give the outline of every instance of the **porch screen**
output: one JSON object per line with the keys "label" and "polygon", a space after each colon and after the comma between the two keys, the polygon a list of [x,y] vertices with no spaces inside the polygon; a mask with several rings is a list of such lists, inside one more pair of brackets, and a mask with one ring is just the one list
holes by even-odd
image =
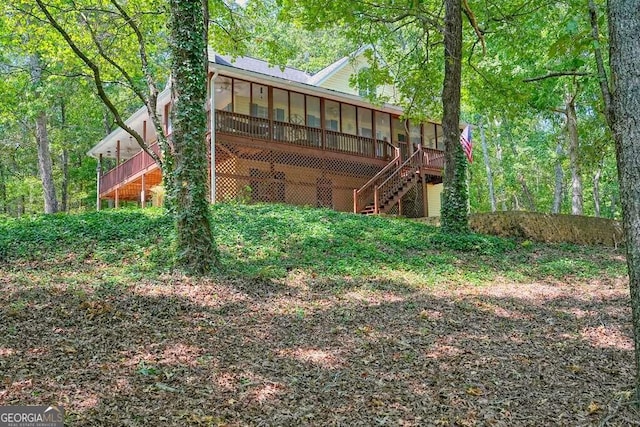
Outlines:
{"label": "porch screen", "polygon": [[234,101],[233,105],[235,113],[238,113],[246,115],[250,115],[250,94],[251,90],[250,83],[245,81],[238,80],[234,80],[233,85],[234,97]]}
{"label": "porch screen", "polygon": [[233,111],[232,104],[232,94],[231,90],[232,84],[231,78],[220,76],[216,78],[214,86],[214,95],[215,109],[229,112]]}

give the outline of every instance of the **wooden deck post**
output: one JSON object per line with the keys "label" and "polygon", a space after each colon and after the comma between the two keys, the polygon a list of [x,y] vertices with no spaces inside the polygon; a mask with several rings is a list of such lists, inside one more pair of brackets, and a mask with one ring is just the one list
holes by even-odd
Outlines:
{"label": "wooden deck post", "polygon": [[96,210],[99,211],[101,207],[101,200],[100,196],[101,188],[100,184],[102,173],[102,153],[99,154],[99,155],[96,173],[97,177],[96,188],[97,192],[96,199]]}
{"label": "wooden deck post", "polygon": [[[116,174],[117,178],[116,182],[120,183],[121,182],[120,178],[121,172],[119,165],[120,166],[121,155],[120,157],[121,145],[120,140],[117,140],[116,145]],[[119,190],[120,189],[116,188],[115,193],[115,208],[118,209],[119,207]]]}
{"label": "wooden deck post", "polygon": [[357,189],[354,189],[353,192],[353,211],[354,213],[358,213],[357,208]]}
{"label": "wooden deck post", "polygon": [[378,191],[378,187],[379,186],[375,185],[374,190],[374,214],[378,214],[379,212],[379,208]]}
{"label": "wooden deck post", "polygon": [[428,187],[426,181],[426,177],[423,173],[422,176],[423,196],[423,207],[424,217],[428,217]]}
{"label": "wooden deck post", "polygon": [[141,189],[140,200],[141,208],[145,208],[146,194],[145,179],[145,175],[143,172],[141,179]]}

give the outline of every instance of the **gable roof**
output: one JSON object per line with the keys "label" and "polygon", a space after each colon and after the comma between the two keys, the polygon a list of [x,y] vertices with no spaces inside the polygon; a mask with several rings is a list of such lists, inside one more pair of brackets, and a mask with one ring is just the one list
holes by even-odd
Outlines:
{"label": "gable roof", "polygon": [[234,58],[230,56],[220,55],[214,53],[209,56],[210,62],[216,64],[232,67],[244,70],[293,81],[306,84],[311,76],[305,72],[294,68],[288,67],[283,68],[271,65],[266,61],[249,57],[238,57]]}
{"label": "gable roof", "polygon": [[231,67],[284,79],[313,86],[318,86],[337,73],[350,63],[354,59],[371,47],[367,45],[362,47],[348,56],[341,58],[314,74],[310,74],[298,69],[290,67],[281,67],[271,65],[266,61],[250,57],[233,57],[225,55],[220,55],[209,49],[209,61],[212,63]]}
{"label": "gable roof", "polygon": [[371,46],[366,45],[351,54],[340,59],[329,65],[323,69],[319,71],[311,77],[308,83],[312,85],[317,86],[321,84],[344,68],[346,66],[354,59],[356,58],[366,51]]}

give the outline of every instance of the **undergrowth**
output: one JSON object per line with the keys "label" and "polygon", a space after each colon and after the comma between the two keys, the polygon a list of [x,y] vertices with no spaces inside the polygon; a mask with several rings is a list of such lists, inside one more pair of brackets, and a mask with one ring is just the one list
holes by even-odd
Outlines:
{"label": "undergrowth", "polygon": [[[471,283],[484,284],[500,278],[516,282],[532,279],[558,279],[566,276],[597,277],[603,273],[618,276],[625,274],[625,264],[620,252],[610,249],[583,246],[548,245],[475,234],[445,234],[435,227],[407,219],[375,216],[369,217],[314,208],[273,205],[218,204],[212,207],[213,231],[222,256],[222,269],[216,274],[226,277],[266,281],[282,279],[292,274],[306,274],[321,280],[330,280],[336,283],[355,280],[402,282],[412,286],[426,286],[442,283]],[[55,267],[61,272],[98,264],[117,270],[120,284],[139,278],[152,279],[171,271],[173,228],[170,218],[158,209],[139,210],[111,210],[75,215],[43,215],[18,219],[0,218],[0,261],[13,268],[41,269]]]}

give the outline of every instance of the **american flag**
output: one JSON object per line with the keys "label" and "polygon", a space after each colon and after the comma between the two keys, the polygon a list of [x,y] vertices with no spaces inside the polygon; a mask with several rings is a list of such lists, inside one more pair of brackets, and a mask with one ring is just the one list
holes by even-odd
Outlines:
{"label": "american flag", "polygon": [[473,158],[472,149],[473,147],[471,134],[471,130],[469,125],[467,125],[462,132],[460,136],[460,142],[463,150],[470,164],[473,162]]}

